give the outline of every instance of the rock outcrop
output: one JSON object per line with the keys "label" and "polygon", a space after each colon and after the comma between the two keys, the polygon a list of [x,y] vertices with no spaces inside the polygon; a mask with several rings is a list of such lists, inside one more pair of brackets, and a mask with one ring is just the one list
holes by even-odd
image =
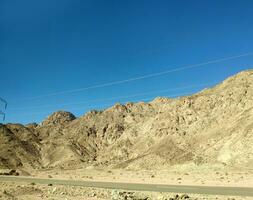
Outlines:
{"label": "rock outcrop", "polygon": [[102,111],[92,111],[79,118],[68,112],[61,111],[54,113],[39,125],[30,125],[26,126],[14,124],[0,125],[0,166],[14,168],[29,166],[34,167],[72,167],[93,165],[94,166],[112,166],[122,168],[145,168],[150,169],[165,168],[176,165],[215,165],[233,167],[249,167],[253,165],[253,70],[248,70],[229,78],[213,88],[206,89],[194,95],[181,97],[173,99],[159,97],[148,103],[130,103],[123,105],[119,104]]}
{"label": "rock outcrop", "polygon": [[52,125],[60,124],[64,124],[68,122],[72,121],[77,118],[72,114],[72,113],[64,111],[60,111],[56,112],[51,115],[45,120],[42,123],[43,126]]}

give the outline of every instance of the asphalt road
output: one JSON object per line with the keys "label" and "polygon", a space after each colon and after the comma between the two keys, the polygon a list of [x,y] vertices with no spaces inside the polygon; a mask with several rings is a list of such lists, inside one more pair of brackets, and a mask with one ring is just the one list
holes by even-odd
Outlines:
{"label": "asphalt road", "polygon": [[27,182],[41,184],[65,185],[70,186],[92,187],[96,188],[117,189],[129,190],[144,191],[167,192],[179,193],[196,194],[217,195],[240,196],[249,196],[253,197],[253,188],[241,187],[233,187],[211,186],[198,186],[176,185],[150,184],[130,183],[105,182],[90,181],[70,180],[48,179],[29,177],[0,176],[0,182],[6,181],[17,182]]}

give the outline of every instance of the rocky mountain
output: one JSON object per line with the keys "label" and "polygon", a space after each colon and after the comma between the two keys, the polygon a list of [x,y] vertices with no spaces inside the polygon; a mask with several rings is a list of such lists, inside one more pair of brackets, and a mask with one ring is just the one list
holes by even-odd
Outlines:
{"label": "rocky mountain", "polygon": [[102,111],[91,111],[79,118],[68,112],[63,111],[55,112],[39,125],[35,124],[24,125],[16,124],[0,125],[0,168],[7,168],[40,168],[90,166],[111,166],[121,168],[133,168],[158,169],[181,165],[212,165],[234,167],[253,167],[253,70],[248,70],[231,77],[212,88],[204,90],[194,95],[181,97],[173,99],[159,97],[148,103],[141,102],[137,103],[117,104],[112,107]]}

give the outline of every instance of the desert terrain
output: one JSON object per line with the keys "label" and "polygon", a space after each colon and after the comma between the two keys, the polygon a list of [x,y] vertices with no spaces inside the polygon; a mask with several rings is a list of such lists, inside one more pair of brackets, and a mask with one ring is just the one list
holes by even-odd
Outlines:
{"label": "desert terrain", "polygon": [[[0,124],[0,171],[3,175],[13,168],[18,173],[13,175],[54,179],[83,180],[134,183],[152,183],[174,185],[194,185],[244,187],[253,187],[253,70],[248,70],[230,77],[214,87],[205,89],[191,96],[185,96],[172,99],[159,96],[149,103],[143,102],[121,104],[117,103],[113,107],[103,110],[93,110],[77,118],[72,113],[65,111],[58,111],[49,116],[39,124],[33,123],[25,125],[19,124]],[[253,197],[237,197],[192,194],[177,194],[150,192],[126,191],[68,186],[50,185],[43,185],[32,183],[18,183],[1,181],[0,199],[95,199],[186,199],[252,199]]]}

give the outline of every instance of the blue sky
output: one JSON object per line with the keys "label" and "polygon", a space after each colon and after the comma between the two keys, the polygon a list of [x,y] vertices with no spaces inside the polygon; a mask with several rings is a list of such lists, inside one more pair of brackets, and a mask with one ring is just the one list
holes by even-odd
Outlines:
{"label": "blue sky", "polygon": [[117,102],[138,101],[147,101],[157,96],[176,96],[195,92],[219,82],[231,75],[243,70],[252,68],[253,56],[247,56],[235,59],[170,73],[159,76],[114,85],[75,92],[48,96],[44,95],[102,84],[161,72],[184,66],[206,62],[212,60],[253,52],[253,28],[252,24],[253,14],[253,1],[248,0],[200,0],[170,0],[130,0],[126,1],[96,0],[45,0],[41,1],[27,0],[1,0],[0,6],[0,95],[10,103],[6,112],[6,122],[17,122],[22,123],[39,122],[52,112],[59,110],[68,110],[79,116],[91,109],[99,109],[110,106]]}

